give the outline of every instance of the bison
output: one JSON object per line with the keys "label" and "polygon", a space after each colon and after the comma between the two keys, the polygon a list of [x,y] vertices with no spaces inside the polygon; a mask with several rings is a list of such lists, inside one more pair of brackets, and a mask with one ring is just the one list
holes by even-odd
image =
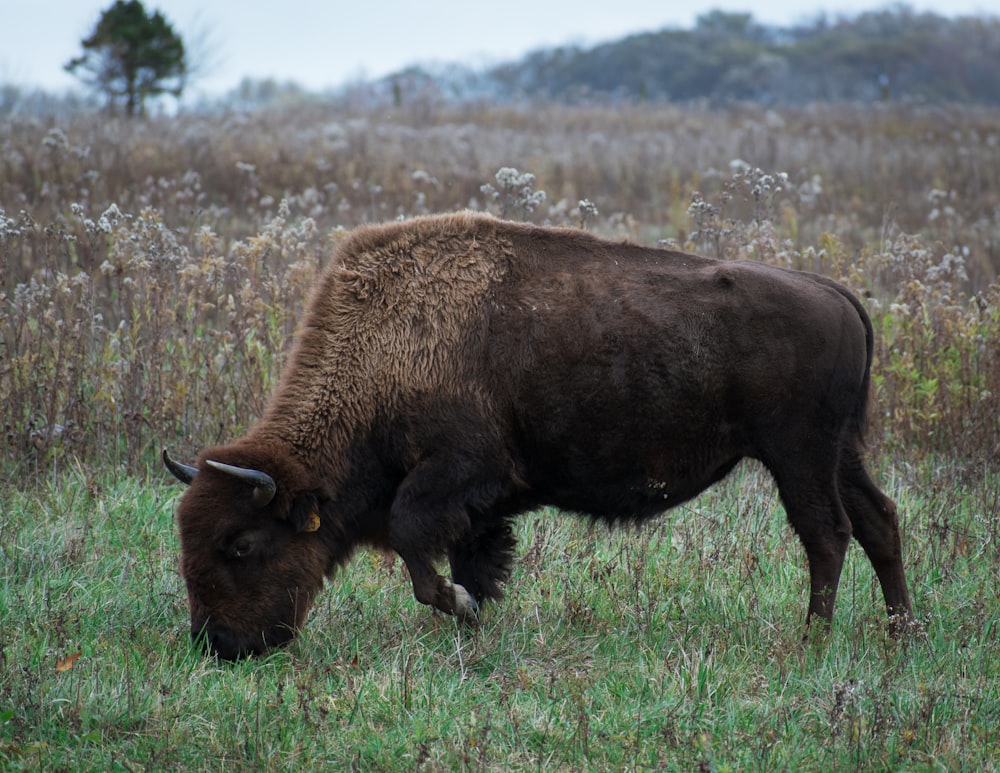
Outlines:
{"label": "bison", "polygon": [[[517,515],[546,504],[612,524],[642,521],[690,499],[727,475],[744,456],[759,460],[773,475],[789,521],[805,549],[810,575],[809,618],[830,622],[849,537],[858,539],[875,569],[892,620],[911,618],[895,504],[871,481],[862,459],[873,345],[873,327],[863,307],[848,290],[826,277],[749,262],[730,262],[598,238],[584,231],[508,222],[483,214],[460,213],[359,228],[339,243],[331,263],[318,279],[280,382],[255,427],[231,444],[204,450],[193,467],[162,456],[171,473],[189,485],[177,508],[182,572],[188,593],[192,635],[222,659],[261,654],[294,638],[324,581],[361,546],[394,551],[404,560],[417,601],[459,618],[475,618],[481,601],[501,598],[516,548],[511,524]],[[434,562],[447,557],[451,578],[440,577]]]}

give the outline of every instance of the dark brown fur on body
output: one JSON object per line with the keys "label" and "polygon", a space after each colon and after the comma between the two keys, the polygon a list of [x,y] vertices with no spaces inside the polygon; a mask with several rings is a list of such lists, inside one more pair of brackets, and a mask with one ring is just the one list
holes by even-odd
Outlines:
{"label": "dark brown fur on body", "polygon": [[[262,652],[293,637],[323,581],[361,545],[396,551],[406,562],[418,600],[460,617],[475,615],[477,601],[500,597],[515,549],[511,518],[544,503],[609,521],[642,520],[699,494],[746,456],[763,461],[777,482],[789,519],[805,547],[812,580],[808,614],[830,620],[843,560],[852,533],[864,547],[878,575],[890,614],[911,616],[894,506],[869,479],[861,458],[873,332],[863,308],[842,286],[817,276],[750,263],[731,263],[600,239],[576,230],[540,228],[465,212],[359,229],[341,242],[315,290],[281,381],[258,425],[235,443],[202,452],[178,511],[184,577],[188,587],[193,630],[224,658]],[[264,507],[254,506],[251,485],[209,465],[209,460],[267,473],[275,482],[275,497]],[[432,562],[446,556],[454,583],[437,575]]]}

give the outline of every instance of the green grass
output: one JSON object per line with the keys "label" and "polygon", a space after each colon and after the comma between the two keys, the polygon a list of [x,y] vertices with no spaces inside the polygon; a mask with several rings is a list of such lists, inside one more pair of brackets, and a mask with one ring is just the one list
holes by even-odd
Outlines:
{"label": "green grass", "polygon": [[641,530],[613,531],[549,511],[521,519],[518,565],[504,601],[487,609],[478,630],[465,630],[414,602],[402,563],[364,552],[321,594],[304,633],[291,647],[262,660],[223,665],[199,655],[188,642],[185,592],[177,570],[177,540],[171,517],[178,488],[105,473],[90,481],[72,469],[44,488],[5,490],[0,518],[0,768],[7,770],[652,770],[997,770],[1000,726],[1000,482],[995,475],[961,476],[945,467],[900,467],[883,476],[901,507],[909,578],[922,631],[898,643],[886,637],[881,597],[867,561],[856,544],[849,552],[833,631],[801,640],[808,585],[803,556],[765,474],[750,466],[688,507],[675,510]]}

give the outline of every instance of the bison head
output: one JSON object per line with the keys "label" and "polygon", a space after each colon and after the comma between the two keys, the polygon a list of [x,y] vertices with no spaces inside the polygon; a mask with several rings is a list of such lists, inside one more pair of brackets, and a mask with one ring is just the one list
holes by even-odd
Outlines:
{"label": "bison head", "polygon": [[187,587],[192,637],[221,658],[230,659],[262,654],[291,640],[304,622],[313,599],[322,586],[327,564],[321,536],[317,495],[306,492],[302,467],[286,459],[266,458],[256,449],[224,447],[203,452],[196,467],[180,464],[163,452],[164,465],[179,479],[190,486],[179,503],[177,514],[181,546],[181,571]]}

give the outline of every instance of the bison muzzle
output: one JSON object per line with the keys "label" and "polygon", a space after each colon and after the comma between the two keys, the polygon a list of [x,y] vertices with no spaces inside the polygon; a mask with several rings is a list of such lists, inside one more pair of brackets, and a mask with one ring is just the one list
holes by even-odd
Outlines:
{"label": "bison muzzle", "polygon": [[[293,638],[325,580],[361,546],[394,551],[404,560],[417,600],[461,619],[476,616],[480,602],[501,597],[516,546],[511,522],[519,514],[547,504],[611,523],[642,521],[691,498],[725,476],[746,456],[768,468],[809,563],[810,593],[807,616],[830,620],[849,539],[856,537],[874,567],[890,614],[900,623],[912,618],[895,507],[871,480],[862,459],[873,345],[872,325],[861,303],[846,289],[825,277],[748,262],[724,262],[662,249],[606,241],[581,231],[506,222],[481,214],[463,213],[361,228],[340,242],[330,265],[318,279],[281,380],[257,424],[232,444],[204,450],[193,467],[163,457],[172,474],[189,485],[178,507],[182,573],[188,590],[192,633],[223,659],[262,653]],[[452,579],[439,576],[433,562],[447,558]]]}

